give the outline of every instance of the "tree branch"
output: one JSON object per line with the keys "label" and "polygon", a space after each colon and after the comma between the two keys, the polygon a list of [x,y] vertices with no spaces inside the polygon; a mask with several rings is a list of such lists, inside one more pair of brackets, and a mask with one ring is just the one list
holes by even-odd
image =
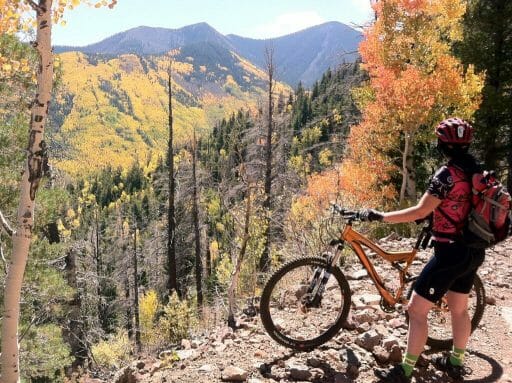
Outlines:
{"label": "tree branch", "polygon": [[3,245],[0,238],[0,258],[1,260],[4,265],[4,272],[6,276],[8,272],[8,263],[4,255],[3,246]]}
{"label": "tree branch", "polygon": [[30,0],[26,0],[29,5],[37,12],[44,12],[47,10],[43,7],[42,7],[35,2],[36,1]]}
{"label": "tree branch", "polygon": [[15,235],[15,232],[11,227],[1,211],[0,212],[0,222],[3,228],[10,237],[11,235],[11,237]]}

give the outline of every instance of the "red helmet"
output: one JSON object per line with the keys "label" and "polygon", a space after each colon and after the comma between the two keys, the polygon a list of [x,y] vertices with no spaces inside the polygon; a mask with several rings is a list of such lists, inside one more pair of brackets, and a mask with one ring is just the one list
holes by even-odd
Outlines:
{"label": "red helmet", "polygon": [[470,144],[473,138],[473,127],[469,123],[462,119],[458,118],[449,118],[442,121],[435,129],[435,133],[439,140],[445,143],[451,144],[466,145]]}

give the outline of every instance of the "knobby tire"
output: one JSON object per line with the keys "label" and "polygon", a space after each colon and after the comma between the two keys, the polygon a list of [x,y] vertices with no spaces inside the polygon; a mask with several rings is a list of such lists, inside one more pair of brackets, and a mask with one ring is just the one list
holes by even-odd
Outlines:
{"label": "knobby tire", "polygon": [[286,263],[273,273],[267,281],[262,292],[260,304],[260,315],[263,325],[270,337],[280,344],[289,348],[299,351],[309,351],[325,343],[335,336],[341,329],[348,316],[351,303],[351,291],[345,276],[338,267],[330,267],[331,274],[330,278],[334,278],[342,294],[342,306],[338,316],[334,323],[318,336],[311,339],[295,339],[286,335],[272,320],[271,309],[271,303],[272,293],[277,283],[289,273],[300,267],[305,266],[327,268],[328,266],[326,259],[318,257],[305,257],[295,259]]}

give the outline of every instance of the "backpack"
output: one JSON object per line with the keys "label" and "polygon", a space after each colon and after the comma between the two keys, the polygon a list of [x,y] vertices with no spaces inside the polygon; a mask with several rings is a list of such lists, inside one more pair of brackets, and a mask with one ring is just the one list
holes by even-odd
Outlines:
{"label": "backpack", "polygon": [[488,248],[506,239],[510,234],[512,227],[511,222],[511,218],[512,199],[510,194],[496,177],[494,171],[483,171],[485,172],[473,174],[471,181],[472,191],[472,195],[471,199],[472,207],[466,224],[463,230],[463,234],[464,240],[469,247],[482,248]]}
{"label": "backpack", "polygon": [[460,228],[461,234],[453,238],[459,240],[469,247],[474,248],[488,248],[502,241],[511,235],[512,227],[512,200],[511,196],[504,186],[496,179],[494,171],[482,171],[472,175],[470,184],[472,192],[471,199],[471,207],[467,219],[463,222],[457,222],[446,212],[441,209],[437,209],[444,217],[455,226]]}

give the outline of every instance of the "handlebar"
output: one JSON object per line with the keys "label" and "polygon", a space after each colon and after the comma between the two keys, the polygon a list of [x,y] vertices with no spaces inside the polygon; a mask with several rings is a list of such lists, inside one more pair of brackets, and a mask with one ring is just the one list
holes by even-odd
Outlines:
{"label": "handlebar", "polygon": [[[421,248],[426,249],[430,242],[431,237],[432,221],[432,215],[428,216],[423,219],[417,220],[414,222],[419,225],[424,224],[415,244],[415,248],[417,249]],[[332,202],[331,207],[332,212],[338,214],[343,218],[348,220],[350,225],[353,220],[361,221],[360,210],[352,210],[346,209]]]}
{"label": "handlebar", "polygon": [[360,220],[360,218],[359,211],[346,209],[332,202],[331,207],[332,212],[338,214],[344,218],[344,219],[348,219],[349,221],[356,220]]}

